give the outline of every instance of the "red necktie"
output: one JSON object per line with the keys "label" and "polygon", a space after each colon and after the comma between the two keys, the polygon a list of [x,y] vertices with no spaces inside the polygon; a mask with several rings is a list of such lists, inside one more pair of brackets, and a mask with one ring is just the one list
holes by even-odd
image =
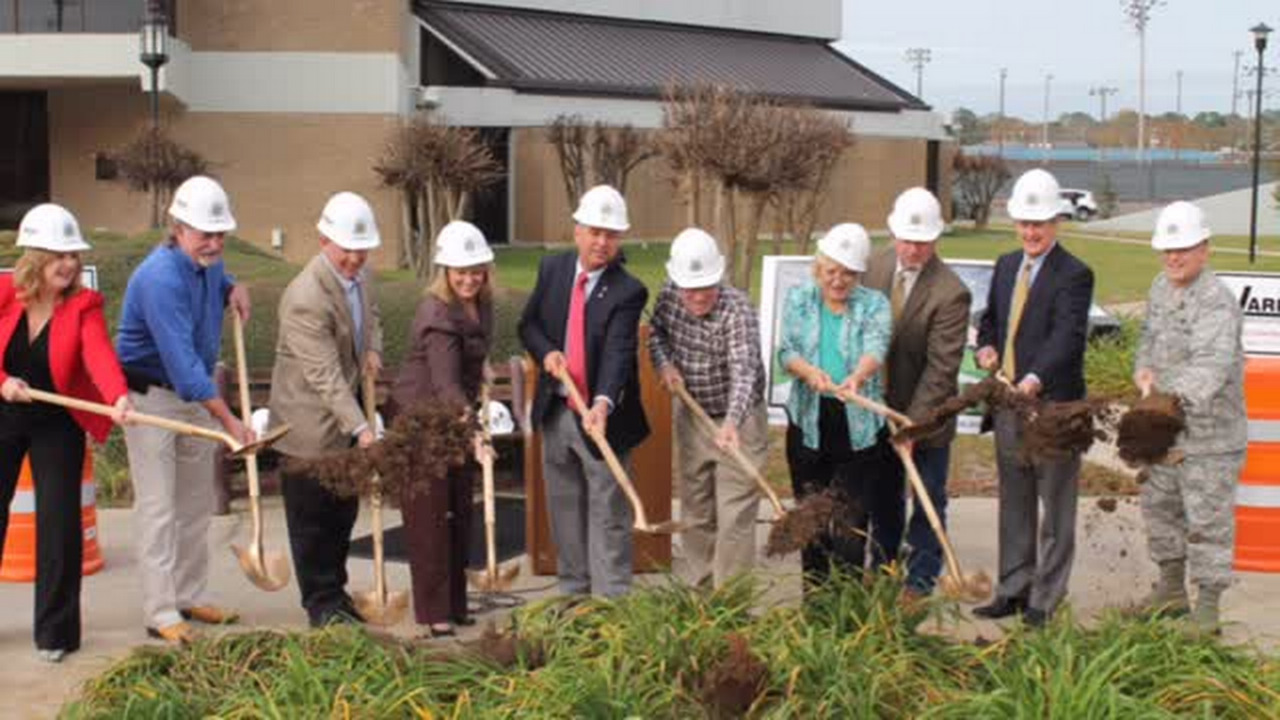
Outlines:
{"label": "red necktie", "polygon": [[576,277],[569,308],[566,344],[567,348],[568,371],[585,403],[587,396],[587,361],[585,343],[585,315],[586,287],[589,277],[587,272],[582,272]]}

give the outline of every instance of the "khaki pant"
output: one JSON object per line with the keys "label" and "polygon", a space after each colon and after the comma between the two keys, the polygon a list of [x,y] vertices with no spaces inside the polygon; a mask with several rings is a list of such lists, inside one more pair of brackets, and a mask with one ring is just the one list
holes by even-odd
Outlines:
{"label": "khaki pant", "polygon": [[[749,572],[754,564],[756,552],[756,524],[760,492],[751,476],[734,460],[716,446],[714,440],[687,408],[680,404],[674,408],[677,455],[677,470],[680,482],[681,518],[687,529],[680,535],[684,561],[680,574],[690,584],[701,584],[711,579],[717,588],[737,574]],[[762,403],[749,411],[738,430],[741,450],[758,468],[762,468],[767,458],[768,425],[766,408]]]}
{"label": "khaki pant", "polygon": [[[163,627],[181,621],[179,609],[210,603],[206,595],[209,553],[207,534],[215,503],[213,484],[215,453],[220,446],[210,440],[186,436],[151,426],[131,425],[124,430],[135,497],[133,513],[138,533],[138,561],[142,584],[145,621],[148,627]],[[184,402],[170,390],[152,386],[146,394],[129,392],[136,411],[221,430],[201,404]]]}

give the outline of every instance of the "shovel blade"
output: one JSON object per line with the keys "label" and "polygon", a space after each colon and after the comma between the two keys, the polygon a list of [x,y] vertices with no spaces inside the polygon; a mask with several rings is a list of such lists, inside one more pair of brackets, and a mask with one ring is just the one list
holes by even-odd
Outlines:
{"label": "shovel blade", "polygon": [[642,525],[638,524],[634,525],[634,529],[644,533],[658,535],[672,535],[682,532],[687,528],[687,524],[680,521],[671,520],[655,523],[651,523],[647,525]]}
{"label": "shovel blade", "polygon": [[390,626],[398,624],[407,614],[410,599],[405,591],[390,591],[386,593],[385,602],[379,597],[377,591],[354,592],[352,599],[356,610],[367,623],[379,626]]}
{"label": "shovel blade", "polygon": [[255,455],[270,447],[288,434],[291,428],[288,424],[283,424],[256,439],[252,442],[244,445],[232,451],[230,455],[237,458],[249,455]]}
{"label": "shovel blade", "polygon": [[267,555],[265,559],[261,553],[249,548],[232,545],[232,549],[245,576],[258,588],[270,592],[279,591],[289,584],[291,573],[289,559],[279,552]]}

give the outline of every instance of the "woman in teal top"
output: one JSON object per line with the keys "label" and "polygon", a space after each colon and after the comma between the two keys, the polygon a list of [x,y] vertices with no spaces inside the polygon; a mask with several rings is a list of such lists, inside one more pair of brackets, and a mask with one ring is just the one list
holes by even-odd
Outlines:
{"label": "woman in teal top", "polygon": [[870,241],[862,226],[846,223],[832,228],[819,242],[813,268],[814,280],[789,290],[782,311],[782,328],[778,360],[794,379],[787,405],[789,421],[786,452],[796,498],[832,489],[844,505],[839,532],[824,535],[801,552],[807,587],[826,578],[833,563],[852,573],[864,565],[867,486],[880,464],[890,460],[886,443],[877,443],[885,424],[880,416],[831,396],[838,389],[849,390],[882,403],[883,389],[879,371],[886,353],[891,332],[890,307],[885,295],[858,284],[870,251]]}

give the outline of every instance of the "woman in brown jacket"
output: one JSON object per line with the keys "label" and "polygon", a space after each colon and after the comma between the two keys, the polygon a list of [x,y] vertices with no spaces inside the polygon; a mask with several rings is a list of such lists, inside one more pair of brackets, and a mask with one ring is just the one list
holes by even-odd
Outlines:
{"label": "woman in brown jacket", "polygon": [[[395,407],[406,408],[425,401],[458,405],[475,411],[492,338],[492,280],[493,254],[481,232],[469,223],[457,221],[446,224],[437,238],[436,273],[418,307],[410,333],[410,353],[397,378],[392,397]],[[454,635],[454,626],[474,623],[467,615],[466,570],[473,486],[478,469],[477,462],[467,462],[430,491],[401,499],[413,587],[415,619],[434,637]],[[491,452],[477,443],[476,452]]]}

